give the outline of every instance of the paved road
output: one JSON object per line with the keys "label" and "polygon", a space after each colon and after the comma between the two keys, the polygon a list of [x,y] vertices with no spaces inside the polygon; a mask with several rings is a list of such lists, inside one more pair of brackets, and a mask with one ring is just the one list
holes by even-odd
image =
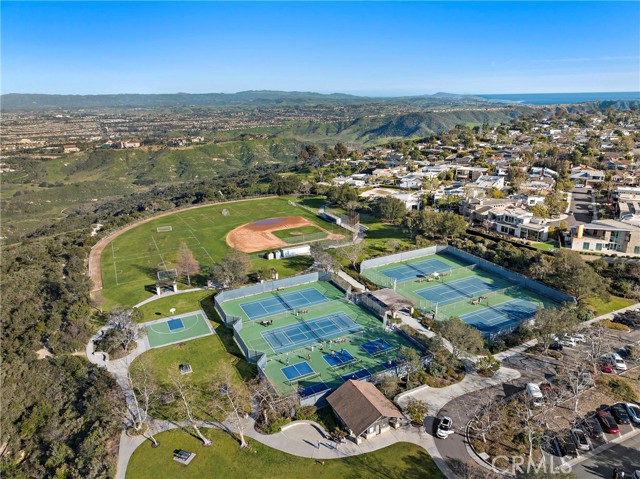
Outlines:
{"label": "paved road", "polygon": [[617,467],[625,472],[630,479],[632,473],[636,470],[640,470],[640,434],[639,434],[579,464],[574,466],[572,470],[578,479],[610,478],[613,468]]}

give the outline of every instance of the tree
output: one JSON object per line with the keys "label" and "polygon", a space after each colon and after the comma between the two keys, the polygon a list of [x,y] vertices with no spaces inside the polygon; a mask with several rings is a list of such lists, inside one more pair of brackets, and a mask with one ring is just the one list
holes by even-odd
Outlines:
{"label": "tree", "polygon": [[560,335],[561,333],[571,331],[578,324],[577,317],[573,308],[544,308],[537,311],[534,317],[532,330],[536,338],[546,352],[551,344],[555,341],[555,337]]}
{"label": "tree", "polygon": [[608,299],[607,285],[604,279],[596,273],[592,267],[586,263],[578,252],[562,249],[558,249],[553,256],[552,269],[555,273],[553,280],[554,285],[572,295],[579,301],[592,297],[597,296],[603,299]]}
{"label": "tree", "polygon": [[185,242],[181,242],[179,248],[176,263],[176,270],[179,277],[186,276],[188,281],[188,285],[191,286],[191,276],[200,273],[200,265],[188,247]]}
{"label": "tree", "polygon": [[534,217],[539,218],[548,218],[549,216],[548,210],[546,206],[544,206],[544,204],[539,203],[530,207],[529,210],[533,215]]}
{"label": "tree", "polygon": [[210,273],[211,280],[223,288],[227,288],[245,282],[248,273],[251,267],[249,257],[244,253],[238,250],[230,250],[223,259],[211,266]]}
{"label": "tree", "polygon": [[332,272],[336,272],[340,270],[340,266],[337,260],[333,256],[323,249],[315,244],[312,244],[310,250],[311,255],[314,261],[316,268],[320,271]]}
{"label": "tree", "polygon": [[475,355],[484,349],[484,341],[481,333],[475,328],[464,322],[458,317],[452,317],[447,320],[439,324],[438,331],[441,335],[451,343],[452,349],[452,355],[455,359],[459,359],[464,356],[471,355]]}
{"label": "tree", "polygon": [[480,374],[488,376],[492,376],[499,370],[500,366],[500,361],[497,359],[489,352],[487,355],[479,359],[476,363],[476,369]]}
{"label": "tree", "polygon": [[507,173],[507,179],[516,193],[518,192],[522,183],[526,181],[527,177],[526,171],[522,167],[514,166],[509,166]]}
{"label": "tree", "polygon": [[109,313],[107,319],[107,325],[110,329],[114,341],[120,344],[124,351],[129,351],[130,346],[140,338],[144,334],[146,330],[139,327],[135,320],[140,319],[141,313],[135,308],[123,308],[118,306]]}
{"label": "tree", "polygon": [[414,424],[422,424],[425,417],[429,414],[428,407],[424,402],[411,398],[408,402],[405,407],[405,413]]}
{"label": "tree", "polygon": [[478,403],[467,404],[467,411],[475,409],[475,417],[470,423],[470,429],[472,430],[481,436],[483,442],[487,443],[486,435],[489,434],[498,428],[504,420],[505,412],[504,406],[499,402],[493,400],[483,404],[476,405]]}
{"label": "tree", "polygon": [[455,238],[465,234],[468,225],[462,216],[451,212],[447,212],[442,214],[439,225],[439,233],[447,240],[450,238]]}
{"label": "tree", "polygon": [[151,425],[149,419],[149,409],[157,402],[159,394],[159,389],[155,379],[148,369],[144,361],[141,359],[128,367],[127,372],[127,380],[130,392],[130,400],[132,404],[131,411],[133,418],[133,429],[138,433],[142,432],[144,426],[147,425],[148,435],[156,448],[159,444],[155,437],[151,431]]}
{"label": "tree", "polygon": [[390,223],[397,224],[406,215],[407,211],[404,202],[391,196],[386,196],[379,199],[375,206],[376,215],[384,221]]}
{"label": "tree", "polygon": [[354,241],[346,246],[338,249],[339,253],[345,260],[349,261],[351,265],[354,270],[356,269],[356,265],[359,259],[364,253],[365,249],[365,245],[363,241]]}
{"label": "tree", "polygon": [[291,175],[285,175],[273,174],[269,176],[269,193],[280,195],[286,195],[296,193],[300,191],[302,186],[301,180],[297,176]]}
{"label": "tree", "polygon": [[218,373],[212,385],[212,407],[226,416],[235,427],[239,436],[240,448],[242,449],[247,448],[248,444],[245,438],[245,427],[244,416],[250,412],[249,399],[248,391],[244,385],[238,378],[234,378],[234,373],[230,364],[221,362]]}
{"label": "tree", "polygon": [[401,347],[399,351],[404,361],[403,363],[406,373],[406,381],[408,385],[411,384],[411,379],[416,372],[422,371],[423,367],[423,363],[418,352],[414,349],[409,347]]}
{"label": "tree", "polygon": [[548,212],[551,216],[559,214],[566,210],[567,206],[567,201],[563,199],[563,195],[562,191],[558,190],[554,190],[545,197],[544,202],[547,208]]}
{"label": "tree", "polygon": [[172,383],[175,391],[179,397],[182,411],[185,418],[191,428],[192,426],[198,436],[202,441],[204,446],[210,446],[213,442],[203,435],[199,428],[193,412],[193,405],[194,401],[192,388],[185,376],[181,375],[176,364],[171,368],[170,377]]}

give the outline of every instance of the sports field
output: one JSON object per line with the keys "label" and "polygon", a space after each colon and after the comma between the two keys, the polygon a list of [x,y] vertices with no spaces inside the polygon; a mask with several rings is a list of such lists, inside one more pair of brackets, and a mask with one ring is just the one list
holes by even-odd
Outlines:
{"label": "sports field", "polygon": [[148,341],[151,348],[156,348],[189,340],[216,333],[215,332],[203,311],[194,311],[192,312],[153,321],[145,323]]}
{"label": "sports field", "polygon": [[505,279],[477,268],[471,264],[449,255],[440,253],[364,270],[362,274],[370,280],[381,286],[395,288],[398,293],[411,300],[419,310],[434,315],[437,320],[445,320],[455,315],[487,335],[513,328],[524,320],[531,318],[539,308],[559,306],[556,302],[532,291],[513,284]]}
{"label": "sports field", "polygon": [[[174,268],[177,252],[181,242],[185,242],[201,266],[206,266],[223,257],[231,249],[226,240],[228,232],[246,224],[267,219],[293,216],[301,217],[320,227],[310,238],[320,239],[328,234],[320,230],[338,234],[344,232],[340,228],[319,218],[307,210],[290,204],[289,198],[281,197],[225,203],[178,212],[142,224],[113,239],[105,248],[100,261],[103,287],[101,294],[107,308],[115,304],[132,305],[154,294],[157,270],[170,270]],[[281,277],[291,276],[308,267],[307,258],[289,258],[268,263],[269,267],[275,267]],[[255,256],[256,265],[263,267],[266,260],[260,260]],[[288,238],[300,237],[289,232]]]}
{"label": "sports field", "polygon": [[329,282],[319,281],[223,302],[222,307],[226,315],[240,317],[243,325],[239,335],[248,348],[267,353],[266,375],[281,393],[287,394],[297,390],[304,396],[335,388],[346,380],[354,378],[365,379],[385,369],[394,369],[400,362],[399,348],[403,346],[413,347],[409,341],[396,333],[385,331],[380,320],[358,306],[346,300],[344,293]]}

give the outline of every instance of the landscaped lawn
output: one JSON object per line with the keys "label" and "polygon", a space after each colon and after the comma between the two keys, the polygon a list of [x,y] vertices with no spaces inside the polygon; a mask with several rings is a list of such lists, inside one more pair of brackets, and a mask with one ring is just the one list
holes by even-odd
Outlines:
{"label": "landscaped lawn", "polygon": [[161,298],[141,306],[139,309],[143,316],[141,323],[171,316],[170,309],[176,308],[174,315],[177,315],[193,311],[201,308],[200,301],[207,297],[215,294],[215,292],[208,290],[199,291],[179,294]]}
{"label": "landscaped lawn", "polygon": [[597,316],[603,315],[626,307],[634,304],[636,301],[632,299],[623,298],[611,295],[610,297],[610,301],[605,303],[601,299],[597,298],[592,298],[587,300],[587,303],[596,311],[595,314]]}
{"label": "landscaped lawn", "polygon": [[540,243],[542,242],[535,243],[531,243],[531,244],[534,248],[539,249],[545,251],[553,251],[560,247],[556,241],[549,243]]}
{"label": "landscaped lawn", "polygon": [[[319,461],[293,456],[265,446],[250,438],[250,448],[239,451],[237,442],[219,430],[205,430],[205,435],[213,440],[213,445],[207,448],[202,447],[201,442],[183,430],[173,430],[156,435],[161,447],[153,449],[148,442],[138,447],[130,460],[126,475],[127,479],[219,478],[230,479],[296,479],[310,477],[317,479],[415,479],[422,478],[439,479],[444,477],[426,451],[416,445],[408,443],[399,443],[372,453],[340,459]],[[186,467],[172,460],[175,449],[184,449],[196,453],[196,457]]]}

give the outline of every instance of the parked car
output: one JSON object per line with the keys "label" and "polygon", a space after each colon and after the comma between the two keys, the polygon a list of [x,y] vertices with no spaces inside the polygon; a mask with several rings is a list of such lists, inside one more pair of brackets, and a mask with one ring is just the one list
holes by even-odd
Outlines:
{"label": "parked car", "polygon": [[627,412],[626,404],[622,403],[616,403],[609,408],[611,413],[618,424],[630,424],[630,418]]}
{"label": "parked car", "polygon": [[577,346],[577,342],[571,337],[569,336],[565,335],[561,335],[560,337],[556,336],[553,338],[555,342],[558,342],[564,346],[573,347]]}
{"label": "parked car", "polygon": [[593,438],[599,438],[603,437],[604,433],[603,429],[599,421],[596,416],[589,416],[585,419],[584,423],[585,429],[589,434]]}
{"label": "parked car", "polygon": [[630,403],[626,403],[625,405],[628,415],[632,422],[636,424],[640,424],[640,406],[636,404]]}
{"label": "parked car", "polygon": [[533,407],[538,407],[542,406],[542,403],[544,398],[542,392],[540,388],[537,384],[533,383],[526,383],[526,393],[532,403]]}
{"label": "parked car", "polygon": [[618,353],[612,353],[608,356],[613,366],[614,366],[616,370],[625,371],[627,370],[627,366],[625,362]]}
{"label": "parked car", "polygon": [[563,349],[563,345],[560,343],[556,341],[555,341],[549,345],[549,349],[551,350],[558,351],[562,351]]}
{"label": "parked car", "polygon": [[610,359],[606,358],[600,358],[598,361],[598,365],[601,371],[605,373],[611,373],[614,371],[614,367],[611,363]]}
{"label": "parked car", "polygon": [[574,342],[579,343],[586,343],[586,339],[584,334],[580,333],[565,333],[564,336],[572,339]]}
{"label": "parked car", "polygon": [[632,479],[640,479],[640,469],[636,470],[633,474]]}
{"label": "parked car", "polygon": [[438,438],[445,439],[454,432],[452,425],[452,421],[450,417],[444,415],[439,421],[436,431],[436,435]]}
{"label": "parked car", "polygon": [[620,430],[615,420],[611,414],[606,410],[599,410],[597,414],[598,419],[603,429],[606,433],[613,434],[619,434]]}
{"label": "parked car", "polygon": [[591,449],[591,443],[588,438],[586,434],[582,429],[578,428],[572,428],[571,431],[571,437],[576,446],[580,450],[587,451]]}

